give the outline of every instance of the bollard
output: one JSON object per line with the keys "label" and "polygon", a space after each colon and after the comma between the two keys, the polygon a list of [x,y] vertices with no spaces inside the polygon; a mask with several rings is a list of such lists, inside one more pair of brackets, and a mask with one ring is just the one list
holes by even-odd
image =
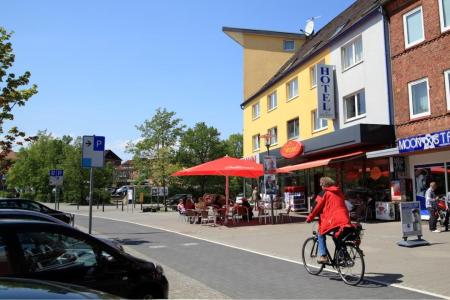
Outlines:
{"label": "bollard", "polygon": [[102,211],[104,212],[105,211],[104,208],[105,208],[104,205],[104,198],[102,201]]}
{"label": "bollard", "polygon": [[120,208],[118,206],[118,200],[116,198],[116,209]]}
{"label": "bollard", "polygon": [[122,211],[124,211],[124,209],[123,205],[124,205],[122,200]]}

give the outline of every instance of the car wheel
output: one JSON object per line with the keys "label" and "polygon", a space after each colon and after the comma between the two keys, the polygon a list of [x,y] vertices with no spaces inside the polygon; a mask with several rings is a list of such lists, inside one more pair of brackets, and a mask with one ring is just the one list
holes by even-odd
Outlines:
{"label": "car wheel", "polygon": [[137,291],[132,298],[135,299],[159,299],[163,298],[160,296],[160,294],[156,288],[150,287],[151,288],[147,287],[146,288],[142,288]]}

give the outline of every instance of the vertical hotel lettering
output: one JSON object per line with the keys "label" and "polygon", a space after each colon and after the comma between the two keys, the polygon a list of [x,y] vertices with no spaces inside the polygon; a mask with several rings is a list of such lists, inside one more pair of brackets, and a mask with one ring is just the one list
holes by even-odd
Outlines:
{"label": "vertical hotel lettering", "polygon": [[319,78],[319,82],[317,90],[318,93],[317,97],[318,101],[318,112],[319,118],[326,118],[333,119],[335,118],[334,95],[334,86],[333,65],[319,65],[317,69],[317,74],[316,78]]}

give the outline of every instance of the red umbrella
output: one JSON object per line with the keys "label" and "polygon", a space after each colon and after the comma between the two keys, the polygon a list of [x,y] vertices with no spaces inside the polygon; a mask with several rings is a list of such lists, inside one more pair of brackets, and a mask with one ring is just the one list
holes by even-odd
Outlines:
{"label": "red umbrella", "polygon": [[221,158],[198,165],[187,169],[181,170],[170,175],[173,176],[200,176],[204,175],[221,176],[226,176],[226,206],[228,211],[229,195],[229,176],[234,176],[250,178],[256,178],[264,175],[263,168],[262,164],[258,164],[252,161],[239,159],[227,156]]}

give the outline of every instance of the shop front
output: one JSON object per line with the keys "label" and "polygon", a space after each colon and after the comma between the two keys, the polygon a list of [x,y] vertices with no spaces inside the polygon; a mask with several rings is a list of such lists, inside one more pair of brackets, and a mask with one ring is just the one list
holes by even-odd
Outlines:
{"label": "shop front", "polygon": [[[395,140],[392,126],[384,125],[360,124],[340,130],[301,142],[304,150],[298,156],[286,158],[281,155],[278,162],[280,181],[280,190],[288,193],[295,190],[303,192],[306,199],[304,207],[294,207],[309,211],[316,196],[321,190],[318,179],[323,176],[328,176],[336,180],[344,193],[350,210],[354,215],[354,219],[364,220],[374,218],[378,212],[376,208],[376,203],[391,203],[391,163],[389,157],[366,158],[366,152],[392,147]],[[384,213],[387,220],[395,219],[395,211],[389,212],[389,208],[379,210]],[[279,154],[283,154],[282,147]]]}
{"label": "shop front", "polygon": [[424,218],[429,218],[428,212],[425,206],[425,193],[432,181],[437,182],[437,188],[435,192],[437,197],[444,197],[450,192],[450,130],[436,132],[424,135],[408,137],[398,141],[399,152],[407,156],[408,166],[408,176],[413,179],[413,187],[414,199],[420,202],[421,213]]}

